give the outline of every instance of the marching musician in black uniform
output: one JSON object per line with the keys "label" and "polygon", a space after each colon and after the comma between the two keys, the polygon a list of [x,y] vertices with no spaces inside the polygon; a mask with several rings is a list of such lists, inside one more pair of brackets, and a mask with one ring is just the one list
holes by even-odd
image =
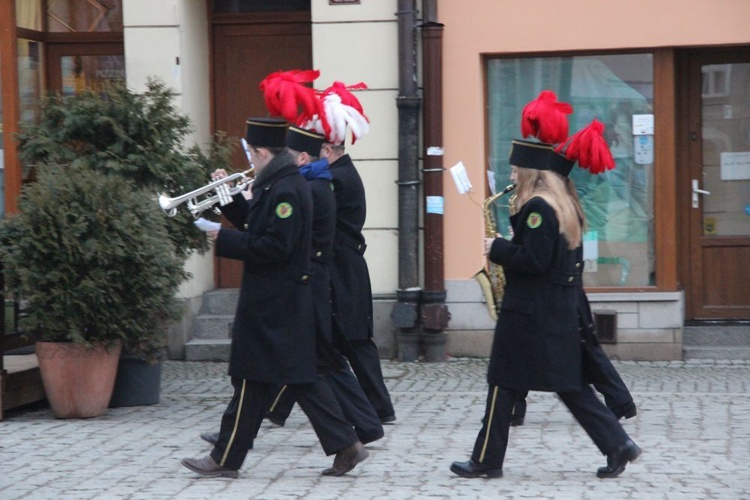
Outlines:
{"label": "marching musician in black uniform", "polygon": [[[181,463],[192,471],[205,476],[235,478],[258,432],[272,392],[279,384],[286,384],[308,416],[326,454],[336,454],[332,467],[322,472],[326,475],[343,475],[367,457],[368,453],[343,415],[337,400],[330,388],[316,373],[315,337],[310,279],[310,261],[313,209],[310,188],[285,146],[286,121],[272,118],[250,118],[246,125],[246,138],[251,150],[256,172],[251,199],[247,200],[242,194],[236,194],[231,203],[222,207],[223,214],[237,229],[223,229],[207,233],[215,242],[215,255],[244,261],[242,284],[233,327],[229,373],[235,391],[222,418],[218,441],[209,455],[200,459],[185,458]],[[214,173],[218,179],[227,175],[223,170]]]}
{"label": "marching musician in black uniform", "polygon": [[396,420],[394,408],[383,377],[378,350],[373,340],[373,305],[369,272],[364,255],[366,248],[365,239],[362,232],[366,216],[366,201],[363,183],[349,155],[345,153],[344,145],[326,142],[321,155],[329,161],[332,174],[337,213],[332,280],[334,302],[333,323],[334,333],[347,339],[343,350],[362,388],[375,409],[382,423],[389,424]]}
{"label": "marching musician in black uniform", "polygon": [[[545,90],[549,111],[536,115],[528,122],[543,142],[513,141],[510,158],[511,178],[517,185],[517,213],[511,217],[513,236],[510,241],[503,238],[485,239],[485,252],[491,261],[502,266],[506,276],[506,288],[496,326],[488,371],[489,388],[482,428],[478,435],[469,461],[452,463],[451,471],[462,477],[501,478],[514,404],[529,390],[555,392],[607,459],[607,465],[598,469],[597,477],[612,478],[621,474],[628,463],[636,460],[641,451],[624,430],[615,416],[597,397],[584,378],[579,316],[580,285],[582,258],[583,212],[577,197],[569,194],[566,179],[574,161],[556,162],[558,155],[549,143],[563,143],[567,136],[567,117],[562,128],[552,134],[557,140],[542,139],[537,133],[543,129],[547,138],[545,115],[569,114],[573,109],[561,108],[553,93]],[[600,166],[583,165],[596,173]],[[526,105],[524,119],[528,110],[539,111]]]}
{"label": "marching musician in black uniform", "polygon": [[[334,345],[342,343],[334,342],[332,330],[332,317],[330,269],[333,258],[333,244],[336,225],[336,202],[333,191],[332,176],[326,159],[319,158],[325,137],[316,132],[293,126],[287,132],[286,144],[300,168],[300,172],[308,181],[311,189],[314,209],[312,236],[312,261],[313,273],[311,278],[316,332],[318,370],[329,383],[341,406],[344,416],[353,426],[361,442],[366,444],[384,437],[383,429],[377,414],[351,371],[345,358]],[[295,402],[294,395],[283,386],[272,401],[267,417],[277,425],[284,425]]]}

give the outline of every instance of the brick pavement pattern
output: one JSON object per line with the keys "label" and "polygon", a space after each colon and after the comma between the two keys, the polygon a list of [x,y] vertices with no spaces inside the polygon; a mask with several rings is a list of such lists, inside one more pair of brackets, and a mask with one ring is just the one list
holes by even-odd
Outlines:
{"label": "brick pavement pattern", "polygon": [[232,391],[224,363],[170,361],[165,364],[159,405],[110,409],[105,416],[86,420],[55,420],[47,407],[15,410],[0,425],[0,499],[322,499],[464,499],[497,498],[571,499],[750,499],[750,361],[644,362],[614,362],[636,399],[639,415],[623,424],[645,453],[616,480],[597,480],[595,472],[606,460],[553,394],[531,392],[525,426],[512,429],[502,479],[461,479],[448,471],[451,461],[468,459],[482,416],[486,391],[485,375],[487,359],[456,359],[443,363],[403,363],[385,360],[383,370],[397,411],[398,423],[386,427],[386,438],[369,445],[370,458],[344,477],[323,477],[319,473],[333,461],[325,456],[304,414],[296,407],[284,428],[264,425],[236,480],[202,478],[179,465],[179,458],[205,455],[210,447],[199,439],[199,432],[216,430]]}

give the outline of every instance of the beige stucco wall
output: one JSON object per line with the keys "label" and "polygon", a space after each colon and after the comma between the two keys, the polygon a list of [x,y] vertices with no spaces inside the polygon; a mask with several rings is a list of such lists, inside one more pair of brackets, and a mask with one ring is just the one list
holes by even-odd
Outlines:
{"label": "beige stucco wall", "polygon": [[[601,3],[588,0],[545,0],[533,2],[510,0],[443,0],[438,2],[439,21],[444,23],[444,129],[445,163],[446,169],[461,160],[466,165],[476,193],[474,198],[481,200],[485,187],[486,154],[482,55],[602,49],[717,45],[750,43],[750,0],[609,0]],[[481,210],[465,195],[459,196],[450,178],[445,176],[445,279],[461,280],[470,278],[483,263],[479,242],[484,232]]]}
{"label": "beige stucco wall", "polygon": [[397,0],[365,0],[359,5],[329,5],[328,0],[312,0],[313,68],[321,70],[321,76],[316,82],[317,87],[324,88],[337,80],[349,84],[365,82],[369,90],[356,92],[371,123],[371,131],[354,145],[347,144],[347,151],[352,157],[366,187],[367,217],[364,231],[368,246],[365,256],[370,270],[373,293],[377,295],[394,294],[398,284],[398,207],[397,200],[398,114],[395,100],[398,94],[398,39],[396,15]]}
{"label": "beige stucco wall", "polygon": [[[210,102],[208,29],[205,3],[193,0],[123,0],[123,16],[125,47],[126,77],[128,85],[137,92],[143,91],[148,77],[157,77],[176,93],[177,105],[181,112],[190,117],[193,133],[186,138],[186,146],[205,143],[210,137]],[[186,268],[194,277],[183,284],[178,292],[179,297],[197,297],[205,291],[214,288],[213,258],[210,252],[203,256],[196,255],[187,262]]]}

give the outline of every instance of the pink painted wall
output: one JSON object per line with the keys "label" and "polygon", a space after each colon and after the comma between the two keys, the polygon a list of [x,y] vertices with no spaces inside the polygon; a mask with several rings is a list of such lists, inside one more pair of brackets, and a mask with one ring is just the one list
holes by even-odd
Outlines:
{"label": "pink painted wall", "polygon": [[[448,168],[461,161],[466,165],[474,190],[473,199],[481,203],[485,192],[486,152],[482,55],[560,51],[750,44],[750,0],[544,0],[530,1],[508,0],[439,0],[438,5],[439,20],[444,24],[444,166]],[[469,279],[484,263],[481,240],[484,233],[482,210],[466,195],[458,195],[450,176],[445,174],[445,277],[452,280]]]}

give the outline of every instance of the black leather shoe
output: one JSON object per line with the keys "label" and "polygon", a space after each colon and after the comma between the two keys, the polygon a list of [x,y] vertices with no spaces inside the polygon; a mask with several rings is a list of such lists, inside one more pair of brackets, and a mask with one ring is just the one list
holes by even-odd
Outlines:
{"label": "black leather shoe", "polygon": [[219,438],[219,433],[217,432],[213,433],[207,432],[205,432],[200,434],[201,439],[215,446],[218,442]]}
{"label": "black leather shoe", "polygon": [[503,475],[502,468],[492,468],[482,464],[470,460],[465,462],[453,462],[450,468],[451,471],[459,476],[467,478],[476,478],[484,476],[488,478],[501,478]]}
{"label": "black leather shoe", "polygon": [[518,417],[513,417],[510,421],[510,426],[516,427],[517,426],[523,426],[524,424],[524,419],[523,417],[517,418]]}
{"label": "black leather shoe", "polygon": [[211,456],[207,456],[199,459],[187,458],[181,460],[181,464],[192,471],[206,477],[217,477],[238,478],[238,471],[223,467],[216,463]]}
{"label": "black leather shoe", "polygon": [[340,476],[350,471],[359,463],[365,460],[370,454],[360,441],[356,441],[354,444],[338,452],[335,457],[332,467],[324,470],[321,475],[330,476]]}
{"label": "black leather shoe", "polygon": [[628,439],[626,442],[607,455],[607,466],[599,468],[597,472],[597,477],[602,478],[614,478],[620,475],[625,469],[628,462],[635,462],[642,451],[633,441]]}

